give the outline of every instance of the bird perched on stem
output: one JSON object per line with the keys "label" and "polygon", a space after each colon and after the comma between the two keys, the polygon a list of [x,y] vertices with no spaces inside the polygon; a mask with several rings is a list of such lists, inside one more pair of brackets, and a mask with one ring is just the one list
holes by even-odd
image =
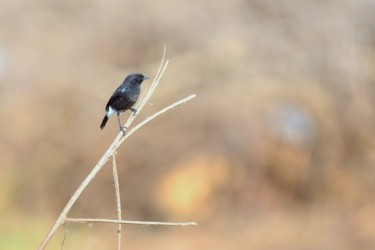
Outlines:
{"label": "bird perched on stem", "polygon": [[112,95],[107,104],[105,109],[107,112],[100,126],[102,130],[105,126],[109,117],[116,113],[118,117],[119,126],[124,135],[127,128],[122,126],[120,119],[120,114],[124,112],[129,109],[136,114],[137,110],[132,107],[136,102],[139,96],[141,89],[141,83],[145,80],[150,78],[143,75],[139,73],[133,73],[128,75],[123,82],[116,90]]}

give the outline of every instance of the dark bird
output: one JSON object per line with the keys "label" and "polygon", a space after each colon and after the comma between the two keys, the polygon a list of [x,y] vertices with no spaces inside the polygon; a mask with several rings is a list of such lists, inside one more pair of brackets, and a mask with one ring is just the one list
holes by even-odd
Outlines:
{"label": "dark bird", "polygon": [[128,75],[123,82],[116,90],[112,95],[107,104],[105,109],[107,112],[100,126],[102,130],[105,126],[109,117],[116,113],[118,117],[118,121],[119,123],[120,129],[125,135],[125,131],[126,127],[122,127],[120,119],[120,114],[124,112],[129,109],[136,114],[137,110],[131,107],[136,103],[139,96],[141,89],[141,83],[145,80],[150,78],[143,75],[139,73],[133,73]]}

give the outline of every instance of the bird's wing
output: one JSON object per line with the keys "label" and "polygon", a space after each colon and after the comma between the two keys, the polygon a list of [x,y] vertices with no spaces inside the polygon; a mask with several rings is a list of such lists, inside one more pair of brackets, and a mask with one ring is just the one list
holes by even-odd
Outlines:
{"label": "bird's wing", "polygon": [[109,108],[109,106],[110,106],[114,103],[121,99],[122,97],[123,99],[123,94],[122,92],[126,90],[122,90],[125,88],[118,88],[113,94],[109,100],[107,104],[105,109],[106,109],[107,112]]}

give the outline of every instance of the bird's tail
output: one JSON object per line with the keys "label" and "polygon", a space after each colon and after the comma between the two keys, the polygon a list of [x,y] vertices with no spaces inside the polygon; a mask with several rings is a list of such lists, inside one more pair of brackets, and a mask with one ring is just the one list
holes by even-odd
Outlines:
{"label": "bird's tail", "polygon": [[108,118],[107,113],[103,119],[102,123],[101,123],[100,127],[102,130],[105,126],[108,120]]}

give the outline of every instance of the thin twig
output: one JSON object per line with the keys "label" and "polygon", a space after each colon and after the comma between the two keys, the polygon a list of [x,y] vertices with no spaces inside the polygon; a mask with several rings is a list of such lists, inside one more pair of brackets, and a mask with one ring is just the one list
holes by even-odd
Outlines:
{"label": "thin twig", "polygon": [[[112,165],[113,173],[114,185],[116,197],[116,202],[117,218],[120,222],[121,219],[121,212],[122,214],[121,208],[120,191],[119,186],[119,182],[116,162],[115,155],[116,154],[112,155]],[[119,223],[117,227],[117,245],[116,249],[119,250],[120,250],[121,246],[121,227],[122,227],[121,223]]]}
{"label": "thin twig", "polygon": [[176,107],[177,106],[187,102],[188,101],[196,97],[196,94],[193,94],[185,98],[170,105],[154,114],[148,117],[140,123],[138,124],[134,127],[128,132],[126,134],[119,142],[119,146],[120,145],[132,134],[141,127],[146,124],[153,119],[165,112]]}
{"label": "thin twig", "polygon": [[[153,81],[153,83],[150,88],[151,89],[153,85],[154,85],[156,81],[159,77],[159,74],[164,62],[166,51],[166,46],[164,46],[163,54],[160,65],[158,69],[157,73]],[[139,103],[143,103],[143,101],[145,97],[148,92],[147,90],[142,96]]]}
{"label": "thin twig", "polygon": [[192,222],[179,223],[173,222],[161,222],[141,221],[119,220],[107,219],[103,219],[85,218],[66,218],[65,222],[85,223],[106,223],[119,224],[117,223],[125,224],[129,224],[148,225],[157,225],[176,226],[195,226],[199,224]]}
{"label": "thin twig", "polygon": [[66,229],[66,225],[67,224],[63,223],[64,232],[64,236],[61,244],[61,250],[63,250],[63,249],[67,235],[68,230]]}

